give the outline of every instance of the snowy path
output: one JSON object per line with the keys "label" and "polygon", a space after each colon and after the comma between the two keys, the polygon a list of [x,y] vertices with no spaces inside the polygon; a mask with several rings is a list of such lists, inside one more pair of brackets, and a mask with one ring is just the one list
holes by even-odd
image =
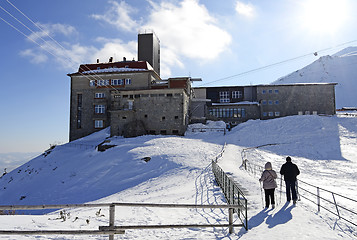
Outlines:
{"label": "snowy path", "polygon": [[239,239],[300,239],[346,239],[347,235],[341,235],[339,231],[335,231],[318,215],[301,201],[295,207],[291,204],[285,203],[285,197],[283,194],[279,205],[280,198],[279,191],[275,193],[277,205],[276,209],[263,209],[260,185],[258,179],[239,168],[242,162],[240,155],[241,147],[232,144],[228,144],[222,158],[218,160],[218,163],[226,173],[231,173],[235,181],[246,188],[248,203],[248,224],[249,228],[248,232],[243,229],[238,232]]}

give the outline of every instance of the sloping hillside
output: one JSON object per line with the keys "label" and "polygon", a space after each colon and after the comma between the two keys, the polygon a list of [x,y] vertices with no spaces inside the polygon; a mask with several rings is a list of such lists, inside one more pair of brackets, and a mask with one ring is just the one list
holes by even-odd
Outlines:
{"label": "sloping hillside", "polygon": [[338,109],[344,107],[357,107],[357,94],[355,94],[357,87],[357,47],[349,47],[331,56],[323,56],[314,62],[307,66],[275,81],[271,84],[300,83],[319,83],[321,82],[338,83],[336,87],[336,106]]}
{"label": "sloping hillside", "polygon": [[[300,179],[354,198],[357,187],[356,179],[357,155],[357,118],[340,116],[327,117],[313,116],[293,116],[266,121],[252,120],[240,125],[225,135],[221,132],[193,133],[188,131],[185,137],[167,136],[146,136],[134,138],[108,138],[108,130],[96,133],[72,143],[59,146],[46,156],[39,156],[0,179],[0,204],[34,204],[100,202],[179,203],[202,204],[221,204],[225,202],[223,195],[215,183],[210,164],[226,143],[226,150],[217,163],[236,180],[245,189],[249,203],[248,218],[249,231],[237,228],[235,234],[230,236],[227,228],[131,230],[116,239],[258,239],[267,238],[276,239],[293,236],[297,239],[355,239],[356,228],[325,212],[317,214],[315,206],[303,200],[295,207],[284,202],[284,195],[281,199],[277,190],[276,197],[279,204],[276,209],[262,210],[261,192],[257,176],[249,174],[240,168],[242,163],[241,152],[249,147],[249,160],[261,166],[267,161],[272,161],[274,170],[278,170],[287,155],[290,155],[301,171]],[[147,224],[227,223],[227,212],[220,210],[175,210],[144,208],[118,208],[116,215],[117,225]],[[4,216],[0,218],[0,225],[5,229],[29,230],[34,229],[97,229],[99,225],[108,225],[108,214],[106,210],[101,211],[104,216],[96,215],[97,209],[69,209],[70,219],[63,221],[58,219],[58,211],[44,216]],[[92,146],[97,145],[105,140],[110,145],[117,145],[103,152],[98,152]],[[55,236],[28,237],[16,235],[14,239],[59,239]],[[99,237],[77,236],[64,239],[107,239],[107,236]],[[352,204],[348,206],[357,212],[357,207]],[[0,239],[9,239],[8,236],[0,236]]]}

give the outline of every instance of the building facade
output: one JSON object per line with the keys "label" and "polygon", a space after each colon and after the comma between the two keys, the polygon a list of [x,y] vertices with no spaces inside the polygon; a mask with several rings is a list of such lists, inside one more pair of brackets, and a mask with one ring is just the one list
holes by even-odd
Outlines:
{"label": "building facade", "polygon": [[70,141],[80,138],[107,127],[111,127],[111,134],[132,137],[145,134],[168,134],[183,135],[189,122],[189,106],[191,95],[191,78],[186,77],[180,78],[171,78],[164,80],[160,78],[160,42],[154,32],[145,32],[138,35],[138,61],[127,61],[125,57],[121,62],[113,62],[113,58],[109,58],[108,62],[91,64],[81,64],[77,72],[68,75],[71,79],[70,122]]}
{"label": "building facade", "polygon": [[201,122],[207,120],[223,120],[234,125],[252,119],[270,119],[280,117],[295,115],[309,115],[313,114],[326,115],[331,115],[335,114],[335,83],[314,83],[310,84],[299,83],[295,84],[273,85],[235,86],[219,87],[194,88],[193,93],[194,99],[192,100],[191,113],[192,122]]}
{"label": "building facade", "polygon": [[78,72],[70,74],[71,80],[70,132],[70,141],[80,138],[102,129],[111,126],[111,135],[122,135],[126,137],[131,137],[146,134],[170,134],[183,135],[189,122],[188,116],[188,112],[191,87],[190,78],[171,78],[166,80],[162,80],[147,62],[137,61],[128,62],[124,61],[112,63],[81,65]]}

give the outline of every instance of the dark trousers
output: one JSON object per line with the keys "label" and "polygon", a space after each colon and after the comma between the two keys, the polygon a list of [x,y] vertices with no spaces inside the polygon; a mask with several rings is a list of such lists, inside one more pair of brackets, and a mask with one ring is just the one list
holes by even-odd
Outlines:
{"label": "dark trousers", "polygon": [[[296,188],[295,183],[297,182],[293,181],[289,181],[285,180],[286,189],[286,193],[287,201],[290,201],[291,199],[296,201],[297,199]],[[292,199],[291,197],[292,195]]]}
{"label": "dark trousers", "polygon": [[264,189],[265,193],[265,201],[267,209],[269,206],[270,201],[272,203],[270,204],[275,204],[274,193],[275,189]]}

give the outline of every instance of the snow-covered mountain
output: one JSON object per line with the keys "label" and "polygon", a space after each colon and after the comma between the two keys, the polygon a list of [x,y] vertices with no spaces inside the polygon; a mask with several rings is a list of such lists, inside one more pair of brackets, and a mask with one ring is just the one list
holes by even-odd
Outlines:
{"label": "snow-covered mountain", "polygon": [[[226,203],[223,194],[215,183],[210,164],[226,143],[226,149],[217,163],[238,182],[245,190],[248,200],[249,231],[237,228],[234,235],[229,236],[227,228],[147,230],[128,231],[122,236],[116,236],[117,239],[263,239],[287,239],[292,236],[296,239],[355,239],[356,228],[326,212],[316,213],[316,206],[303,199],[296,207],[284,203],[284,195],[279,199],[277,191],[276,196],[278,203],[277,209],[262,210],[262,196],[257,176],[249,174],[242,169],[242,150],[249,148],[249,160],[262,167],[267,160],[273,163],[273,169],[278,170],[289,154],[301,170],[300,179],[347,196],[354,199],[357,188],[357,174],[355,170],[357,166],[357,118],[345,116],[312,116],[294,116],[268,120],[251,120],[236,127],[225,135],[220,132],[192,133],[189,128],[185,137],[171,136],[143,136],[135,138],[109,137],[108,129],[93,134],[70,143],[58,146],[7,174],[0,179],[0,205],[74,203],[95,202],[179,203],[198,204],[221,204]],[[117,225],[150,224],[223,223],[227,221],[227,213],[221,210],[176,210],[141,208],[121,208],[116,211]],[[104,218],[95,214],[98,209],[68,209],[71,219],[65,222],[58,218],[58,211],[44,216],[4,216],[0,218],[1,229],[31,230],[36,229],[75,229],[92,230],[98,229],[98,225],[108,225],[107,211],[103,210]],[[109,145],[117,145],[102,152],[92,148],[104,141]],[[25,236],[16,236],[12,239],[58,239],[47,236],[29,238]],[[207,127],[225,127],[223,122],[211,123]],[[107,239],[107,236],[93,238],[78,236],[74,239]],[[357,207],[352,204],[348,207],[357,212]],[[8,236],[0,236],[0,239],[9,239]],[[264,146],[256,149],[251,147]]]}
{"label": "snow-covered mountain", "polygon": [[271,84],[301,83],[318,83],[322,82],[337,83],[336,88],[336,108],[339,109],[343,107],[357,107],[357,93],[356,95],[357,87],[357,47],[349,47],[331,56],[323,56],[314,62],[307,66],[275,81]]}

